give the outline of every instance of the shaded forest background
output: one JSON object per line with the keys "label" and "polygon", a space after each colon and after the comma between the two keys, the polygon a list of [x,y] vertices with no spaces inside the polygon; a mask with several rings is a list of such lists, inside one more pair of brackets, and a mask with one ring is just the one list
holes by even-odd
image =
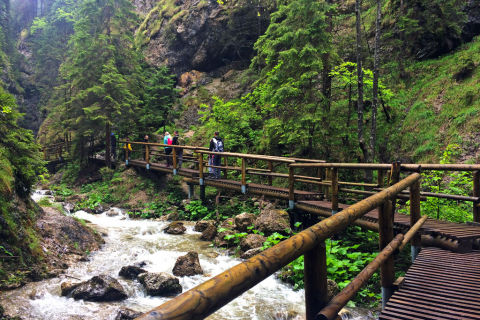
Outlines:
{"label": "shaded forest background", "polygon": [[39,145],[61,140],[67,133],[72,134],[80,168],[86,161],[88,140],[108,141],[111,131],[119,136],[140,139],[146,134],[156,136],[164,130],[180,129],[182,135],[188,134],[190,144],[206,145],[214,131],[220,131],[225,140],[225,150],[313,158],[342,162],[423,162],[437,162],[445,158],[445,150],[456,150],[448,153],[450,161],[478,163],[479,154],[480,71],[480,3],[476,1],[445,0],[323,1],[299,0],[134,0],[0,0],[0,201],[1,251],[12,252],[28,264],[41,259],[42,255],[34,229],[36,210],[28,200],[31,189],[45,171]]}

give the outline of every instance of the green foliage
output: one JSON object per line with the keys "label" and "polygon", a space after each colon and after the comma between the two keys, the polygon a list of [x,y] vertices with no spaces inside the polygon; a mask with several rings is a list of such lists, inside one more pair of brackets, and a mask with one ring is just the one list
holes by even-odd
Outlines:
{"label": "green foliage", "polygon": [[210,210],[205,206],[201,203],[203,202],[199,200],[193,200],[188,203],[185,207],[185,218],[189,220],[194,220],[194,221],[203,219],[206,220],[211,219],[215,214],[215,212]]}
{"label": "green foliage", "polygon": [[[342,235],[342,240],[326,240],[327,266],[328,278],[335,281],[339,286],[341,290],[369,263],[374,259],[378,250],[378,237],[376,233],[370,231],[364,232],[358,227],[350,227],[347,232]],[[283,280],[293,284],[295,289],[300,289],[304,287],[304,258],[302,255],[284,268],[278,276]],[[375,305],[379,297],[377,293],[378,289],[376,286],[378,281],[378,276],[374,276],[367,286],[359,291],[353,301],[366,305]],[[276,233],[267,237],[263,247],[264,250],[273,246],[289,237]]]}
{"label": "green foliage", "polygon": [[45,172],[38,145],[34,141],[31,131],[19,127],[17,124],[20,114],[18,113],[14,98],[0,87],[0,106],[2,106],[2,110],[8,110],[8,112],[1,111],[0,116],[0,191],[3,200],[9,198],[14,192],[22,197],[27,197],[30,193],[32,186],[37,180],[37,175]]}
{"label": "green foliage", "polygon": [[172,107],[177,100],[178,90],[174,88],[175,82],[174,77],[169,72],[168,67],[161,67],[155,70],[146,70],[147,86],[144,99],[145,103],[141,111],[140,122],[143,129],[147,132],[153,132],[158,131],[159,127],[173,121],[178,115],[173,112]]}
{"label": "green foliage", "polygon": [[[437,193],[444,193],[456,195],[466,195],[470,193],[472,188],[472,172],[461,172],[429,171],[422,176],[422,190]],[[470,203],[460,202],[444,199],[431,197],[427,197],[427,200],[421,202],[421,212],[433,218],[438,219],[461,223],[473,220],[472,212]],[[442,155],[440,163],[444,164],[449,163],[460,155],[461,150],[459,145],[453,144],[447,146]]]}
{"label": "green foliage", "polygon": [[[410,54],[415,57],[421,59],[433,57],[451,50],[453,46],[461,43],[461,37],[462,29],[466,22],[466,15],[464,11],[465,2],[460,0],[415,0],[406,2],[399,0],[390,0],[387,5],[386,20],[392,23],[387,33],[387,38],[398,44],[398,49],[407,49]],[[403,50],[400,54],[404,54]]]}

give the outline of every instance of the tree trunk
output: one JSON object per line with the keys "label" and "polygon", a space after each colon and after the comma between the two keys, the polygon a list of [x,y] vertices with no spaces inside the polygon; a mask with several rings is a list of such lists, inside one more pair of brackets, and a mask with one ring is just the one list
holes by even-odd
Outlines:
{"label": "tree trunk", "polygon": [[111,128],[110,124],[107,119],[105,129],[106,135],[105,137],[106,145],[105,162],[107,167],[110,168],[111,168]]}
{"label": "tree trunk", "polygon": [[363,162],[368,162],[368,151],[367,147],[365,143],[364,134],[364,127],[363,120],[364,112],[363,89],[363,83],[362,52],[362,47],[361,40],[362,42],[361,23],[361,0],[356,0],[355,11],[356,9],[356,44],[357,50],[356,54],[357,58],[357,65],[358,87],[357,114],[358,124],[358,129],[357,127],[359,146],[362,151],[363,155]]}
{"label": "tree trunk", "polygon": [[379,103],[378,94],[379,68],[379,59],[380,41],[380,37],[381,29],[380,31],[381,11],[381,0],[377,0],[377,12],[376,21],[375,38],[374,59],[373,82],[373,92],[372,119],[371,128],[370,145],[372,156],[372,161],[375,162],[376,150],[376,128],[378,104]]}

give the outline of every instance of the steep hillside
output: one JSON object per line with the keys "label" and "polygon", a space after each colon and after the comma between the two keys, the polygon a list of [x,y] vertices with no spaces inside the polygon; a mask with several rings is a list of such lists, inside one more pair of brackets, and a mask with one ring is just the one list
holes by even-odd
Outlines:
{"label": "steep hillside", "polygon": [[[397,155],[411,158],[417,161],[438,161],[439,151],[444,149],[449,144],[456,144],[460,145],[462,152],[461,160],[467,160],[477,163],[480,159],[480,71],[478,67],[480,63],[480,38],[476,37],[473,41],[461,47],[453,53],[436,59],[413,63],[406,68],[408,79],[397,83],[395,87],[406,117],[392,131],[398,134],[397,144],[398,148]],[[398,73],[392,73],[390,77],[392,82],[400,77]]]}

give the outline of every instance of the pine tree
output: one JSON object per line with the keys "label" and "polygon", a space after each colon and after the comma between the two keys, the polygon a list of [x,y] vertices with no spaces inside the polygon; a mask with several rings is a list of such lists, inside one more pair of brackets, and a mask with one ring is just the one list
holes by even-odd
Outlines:
{"label": "pine tree", "polygon": [[[84,143],[87,137],[96,136],[103,132],[106,142],[109,149],[110,129],[114,123],[119,130],[126,134],[128,130],[135,130],[136,124],[132,119],[138,105],[135,93],[139,91],[141,84],[140,58],[133,46],[133,27],[135,19],[131,3],[126,0],[85,0],[80,4],[77,14],[78,19],[74,27],[75,32],[71,40],[71,49],[67,62],[62,65],[62,74],[67,85],[63,88],[69,96],[66,102],[62,104],[60,112],[65,128],[75,132],[77,147],[84,148]],[[107,151],[107,164],[110,159]],[[85,151],[79,153],[85,155]]]}

